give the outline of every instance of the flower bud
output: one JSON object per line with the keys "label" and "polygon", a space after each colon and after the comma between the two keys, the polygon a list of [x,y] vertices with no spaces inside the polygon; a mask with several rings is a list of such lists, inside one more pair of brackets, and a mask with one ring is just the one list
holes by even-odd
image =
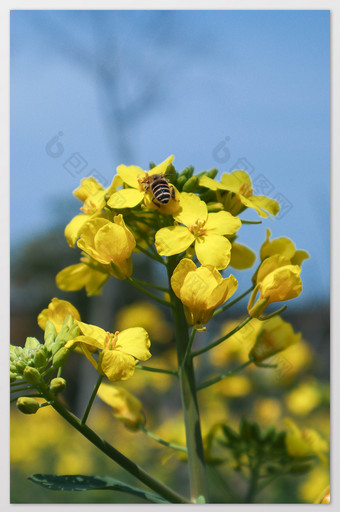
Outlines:
{"label": "flower bud", "polygon": [[197,176],[191,176],[193,177],[189,178],[183,186],[182,191],[185,192],[194,192],[198,184],[198,180]]}
{"label": "flower bud", "polygon": [[53,323],[49,320],[47,320],[46,323],[44,336],[45,344],[46,348],[50,351],[51,347],[54,342],[57,335],[56,329]]}
{"label": "flower bud", "polygon": [[208,212],[211,213],[219,212],[219,211],[223,210],[223,204],[219,202],[211,202],[207,204]]}
{"label": "flower bud", "polygon": [[218,169],[214,168],[212,169],[207,172],[206,171],[206,176],[207,176],[212,179],[214,179],[218,173]]}
{"label": "flower bud", "polygon": [[58,377],[53,379],[52,379],[49,385],[49,390],[55,394],[58,394],[62,392],[65,388],[66,386],[66,380],[60,377]]}
{"label": "flower bud", "polygon": [[30,366],[26,366],[23,373],[24,376],[26,381],[31,384],[37,384],[41,381],[41,377],[40,373],[37,369]]}
{"label": "flower bud", "polygon": [[39,404],[34,398],[26,397],[19,397],[16,403],[17,408],[22,412],[25,414],[35,414],[39,408]]}
{"label": "flower bud", "polygon": [[55,355],[54,355],[52,363],[54,368],[57,368],[61,366],[65,363],[68,358],[70,351],[70,350],[64,347],[61,347]]}
{"label": "flower bud", "polygon": [[26,367],[27,365],[27,361],[21,358],[18,358],[15,362],[16,367],[17,371],[17,372],[22,373]]}
{"label": "flower bud", "polygon": [[37,368],[45,367],[48,361],[45,351],[42,348],[37,350],[34,356],[34,366]]}
{"label": "flower bud", "polygon": [[16,373],[14,373],[10,372],[10,381],[11,383],[16,381]]}

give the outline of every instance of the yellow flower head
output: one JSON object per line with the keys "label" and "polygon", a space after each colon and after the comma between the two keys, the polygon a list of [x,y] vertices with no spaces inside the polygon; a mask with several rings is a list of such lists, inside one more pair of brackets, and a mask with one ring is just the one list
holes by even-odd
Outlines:
{"label": "yellow flower head", "polygon": [[[259,267],[256,277],[256,285],[250,298],[248,305],[248,312],[251,317],[260,317],[269,304],[295,298],[302,292],[302,282],[300,278],[301,266],[291,264],[289,258],[276,254],[265,259]],[[254,305],[258,291],[261,295]]]}
{"label": "yellow flower head", "polygon": [[[156,233],[155,240],[156,247],[159,254],[165,256],[169,256],[180,253],[188,249],[194,243],[196,255],[202,265],[212,265],[218,270],[226,268],[230,261],[231,255],[231,244],[225,235],[232,235],[241,227],[241,221],[236,217],[227,212],[223,211],[215,213],[208,213],[207,204],[196,195],[192,193],[181,193],[180,198],[180,210],[175,216],[177,223],[174,226],[162,228]],[[184,224],[179,226],[178,223]]]}
{"label": "yellow flower head", "polygon": [[237,281],[233,275],[224,279],[214,267],[210,266],[202,266],[197,268],[193,261],[187,258],[183,258],[175,269],[171,278],[171,285],[173,290],[176,295],[183,303],[187,321],[191,324],[206,324],[210,319],[215,309],[228,300],[236,290],[238,285]]}
{"label": "yellow flower head", "polygon": [[121,185],[121,180],[119,176],[115,176],[110,186],[106,189],[103,188],[94,177],[85,178],[81,180],[81,185],[72,193],[84,203],[81,209],[83,213],[76,216],[67,224],[64,231],[67,241],[72,248],[74,248],[76,241],[79,237],[82,230],[86,223],[92,219],[101,216],[106,203],[106,198],[116,190],[117,186]]}
{"label": "yellow flower head", "polygon": [[[125,380],[129,378],[134,374],[135,367],[139,359],[145,361],[151,357],[149,350],[150,344],[150,340],[147,332],[143,328],[139,327],[130,328],[120,332],[110,333],[99,327],[81,322],[77,322],[82,334],[65,346],[70,349],[74,343],[79,343],[81,348],[88,359],[101,375],[105,375],[110,381]],[[98,362],[96,362],[90,352],[98,348],[100,351]]]}
{"label": "yellow flower head", "polygon": [[144,415],[141,402],[133,395],[130,392],[123,388],[109,384],[102,383],[97,393],[100,399],[102,400],[113,409],[113,415],[119,420],[128,428],[132,430],[138,430],[138,424],[145,425],[145,415]]}
{"label": "yellow flower head", "polygon": [[257,335],[256,341],[249,354],[249,358],[254,358],[255,364],[260,363],[264,360],[270,357],[296,343],[301,340],[301,333],[295,333],[291,325],[278,316],[275,316],[267,320],[261,321],[261,328]]}
{"label": "yellow flower head", "polygon": [[125,224],[122,215],[116,215],[111,223],[108,219],[98,218],[93,219],[86,224],[82,231],[81,236],[77,243],[78,247],[99,263],[110,266],[111,260],[120,273],[112,272],[117,277],[123,278],[131,275],[132,269],[131,254],[136,244],[135,240],[132,234]]}
{"label": "yellow flower head", "polygon": [[287,450],[290,456],[298,458],[312,456],[317,456],[324,465],[327,461],[326,455],[329,450],[328,444],[326,440],[322,438],[318,432],[312,429],[308,429],[304,428],[300,430],[293,421],[286,417],[285,422],[287,427],[287,431],[285,441]]}
{"label": "yellow flower head", "polygon": [[223,199],[225,209],[236,215],[242,211],[245,207],[254,208],[261,217],[266,217],[270,214],[275,215],[279,212],[280,207],[278,202],[265,196],[257,196],[253,195],[252,183],[248,174],[243,170],[234,170],[231,174],[225,173],[222,177],[220,183],[204,175],[200,180],[199,185],[215,191],[222,191],[227,192]]}
{"label": "yellow flower head", "polygon": [[38,317],[37,321],[39,326],[45,331],[46,323],[48,320],[52,322],[55,328],[57,333],[59,333],[64,323],[65,317],[70,314],[74,320],[80,320],[80,316],[78,311],[70,302],[56,298],[53,298],[47,308],[42,310]]}
{"label": "yellow flower head", "polygon": [[68,291],[77,291],[84,287],[88,296],[97,295],[101,293],[103,286],[111,275],[99,264],[86,255],[81,258],[81,263],[68,266],[61,270],[56,276],[56,284],[61,290]]}
{"label": "yellow flower head", "polygon": [[260,251],[260,257],[262,261],[268,257],[277,254],[289,258],[291,264],[300,266],[304,260],[309,258],[308,252],[303,250],[297,250],[293,241],[286,237],[280,237],[270,241],[271,232],[268,228],[266,231],[266,240],[262,245]]}
{"label": "yellow flower head", "polygon": [[173,154],[160,164],[154,167],[150,171],[146,171],[137,166],[130,166],[122,165],[118,166],[117,171],[118,175],[124,184],[125,188],[114,192],[108,200],[108,206],[116,210],[118,209],[133,208],[142,202],[143,198],[146,208],[156,209],[164,213],[172,214],[178,207],[176,201],[170,200],[168,204],[163,206],[156,206],[152,201],[153,196],[147,185],[149,178],[158,174],[165,175],[167,170],[174,158]]}

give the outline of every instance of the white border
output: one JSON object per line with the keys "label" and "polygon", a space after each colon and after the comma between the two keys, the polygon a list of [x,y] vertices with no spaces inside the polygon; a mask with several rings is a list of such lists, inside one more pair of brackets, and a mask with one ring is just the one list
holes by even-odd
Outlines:
{"label": "white border", "polygon": [[[331,483],[332,509],[339,503],[337,484],[340,480],[337,461],[339,460],[339,437],[336,433],[339,427],[338,417],[339,407],[335,400],[339,374],[336,362],[340,360],[340,351],[337,333],[340,329],[339,320],[339,273],[337,264],[340,260],[339,227],[339,206],[335,203],[339,197],[339,159],[339,102],[337,93],[340,89],[339,56],[340,41],[339,28],[340,8],[338,0],[328,1],[312,0],[270,0],[258,2],[246,0],[233,1],[225,0],[207,2],[202,0],[190,1],[150,1],[133,0],[117,1],[99,0],[95,2],[87,0],[59,1],[34,1],[28,2],[24,0],[10,1],[3,0],[0,9],[0,55],[2,66],[0,77],[1,103],[0,109],[2,150],[0,159],[2,184],[6,192],[2,196],[0,212],[2,240],[6,241],[2,246],[0,261],[0,271],[2,287],[0,315],[0,325],[5,331],[1,341],[4,346],[9,338],[9,92],[10,88],[9,77],[9,10],[34,10],[38,9],[53,10],[109,10],[120,9],[124,10],[137,9],[148,10],[152,9],[227,10],[331,10],[331,147],[331,185],[332,189],[331,254],[331,296],[332,300],[331,311],[331,371],[332,387],[331,391],[332,403],[332,478]],[[36,508],[36,505],[9,505],[9,423],[2,420],[1,427],[2,441],[1,448],[2,472],[0,500],[2,507],[21,508]],[[3,370],[0,375],[3,379],[1,390],[8,390],[7,350],[3,346],[2,358]],[[70,511],[83,505],[42,505],[56,510]],[[86,510],[97,510],[98,505],[86,505]],[[243,510],[248,505],[238,505],[236,510]],[[205,509],[221,505],[206,505]],[[8,395],[3,396],[3,403],[6,403]],[[150,505],[139,505],[139,508],[146,508]],[[281,506],[270,504],[271,509]],[[229,509],[237,506],[223,505]],[[256,508],[263,507],[263,505],[251,505]],[[26,205],[29,209],[29,197]],[[293,508],[300,505],[288,505]],[[304,509],[313,505],[304,505]],[[115,509],[121,507],[115,504]]]}

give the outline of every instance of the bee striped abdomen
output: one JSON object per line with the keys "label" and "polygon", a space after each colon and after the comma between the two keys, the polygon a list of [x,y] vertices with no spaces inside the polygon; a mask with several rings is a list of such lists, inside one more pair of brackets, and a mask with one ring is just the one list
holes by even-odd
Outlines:
{"label": "bee striped abdomen", "polygon": [[170,188],[168,183],[167,180],[163,179],[162,180],[158,180],[150,186],[155,199],[161,203],[162,204],[167,204],[170,200],[171,193],[170,192]]}

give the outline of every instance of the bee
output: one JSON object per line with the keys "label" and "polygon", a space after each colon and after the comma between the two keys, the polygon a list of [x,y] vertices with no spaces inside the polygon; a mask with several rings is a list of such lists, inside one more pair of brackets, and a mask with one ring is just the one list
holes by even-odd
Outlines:
{"label": "bee", "polygon": [[175,199],[175,190],[173,185],[170,185],[168,180],[165,174],[155,174],[147,177],[142,180],[144,187],[146,193],[150,188],[153,195],[152,202],[158,207],[168,204],[171,198]]}

